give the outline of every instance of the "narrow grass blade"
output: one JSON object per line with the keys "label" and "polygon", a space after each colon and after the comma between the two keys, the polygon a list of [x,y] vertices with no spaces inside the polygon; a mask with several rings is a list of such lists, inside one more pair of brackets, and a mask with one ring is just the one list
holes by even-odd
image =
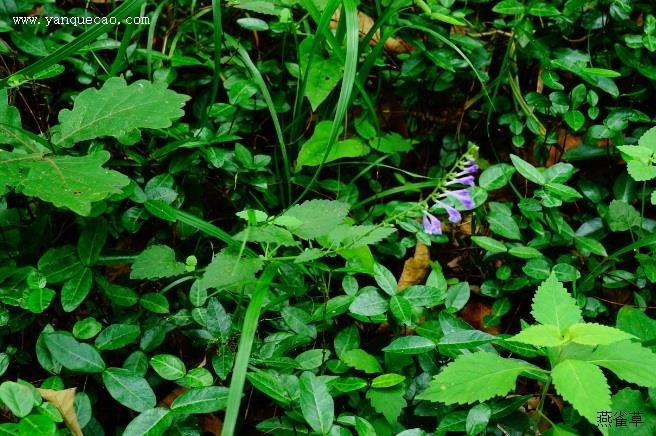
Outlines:
{"label": "narrow grass blade", "polygon": [[247,369],[258,321],[265,297],[271,283],[278,269],[278,265],[272,263],[267,266],[262,274],[254,291],[245,314],[236,358],[231,380],[228,397],[228,402],[223,427],[222,436],[234,436]]}

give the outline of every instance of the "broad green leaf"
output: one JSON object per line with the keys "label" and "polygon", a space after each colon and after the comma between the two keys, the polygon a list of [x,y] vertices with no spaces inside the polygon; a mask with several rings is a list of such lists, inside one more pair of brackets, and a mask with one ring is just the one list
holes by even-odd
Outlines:
{"label": "broad green leaf", "polygon": [[34,400],[30,388],[21,384],[11,381],[5,381],[0,386],[0,399],[5,406],[17,417],[23,417],[28,415],[32,409],[34,404]]}
{"label": "broad green leaf", "polygon": [[138,295],[131,289],[126,287],[113,284],[108,281],[103,277],[97,274],[94,279],[97,284],[113,304],[123,307],[130,307],[136,304],[139,300]]}
{"label": "broad green leaf", "polygon": [[374,278],[379,287],[386,293],[391,296],[395,295],[398,291],[397,282],[394,276],[389,269],[378,263],[374,264]]}
{"label": "broad green leaf", "polygon": [[493,7],[492,11],[496,13],[508,15],[513,15],[522,14],[526,9],[525,5],[516,0],[503,0],[498,3]]}
{"label": "broad green leaf", "polygon": [[373,407],[377,412],[382,414],[391,425],[397,423],[402,410],[407,404],[404,398],[405,392],[404,384],[397,384],[396,386],[378,389],[379,388],[372,388],[368,390],[366,396],[370,401]]}
{"label": "broad green leaf", "polygon": [[338,226],[344,219],[347,215],[349,210],[349,204],[340,201],[318,200],[310,200],[294,206],[281,216],[295,220],[292,224],[285,225],[291,232],[304,239],[313,239],[319,236],[326,235]]}
{"label": "broad green leaf", "polygon": [[522,240],[522,236],[519,227],[512,217],[498,212],[492,212],[486,217],[490,226],[491,231],[499,235],[509,239]]}
{"label": "broad green leaf", "polygon": [[640,212],[635,208],[624,201],[618,200],[613,200],[610,205],[606,219],[611,230],[616,232],[629,230],[636,226],[639,226],[641,221]]}
{"label": "broad green leaf", "polygon": [[262,268],[262,263],[259,259],[241,258],[235,255],[229,253],[221,252],[214,256],[211,263],[207,267],[199,285],[205,288],[216,288],[218,289],[238,286],[241,284],[251,283],[255,281],[255,274]]}
{"label": "broad green leaf", "polygon": [[77,342],[73,337],[67,334],[58,332],[44,334],[44,340],[48,350],[56,361],[60,363],[66,368],[70,370],[85,373],[95,373],[102,372],[105,368],[105,364],[102,358],[96,349],[89,344]]}
{"label": "broad green leaf", "polygon": [[382,349],[383,352],[397,354],[422,354],[432,350],[436,347],[435,343],[429,339],[421,336],[403,336],[393,340],[389,345]]}
{"label": "broad green leaf", "polygon": [[48,284],[54,284],[63,282],[77,275],[83,270],[83,266],[78,259],[73,246],[68,245],[60,248],[49,249],[38,261],[38,269],[46,278]]}
{"label": "broad green leaf", "polygon": [[[297,170],[304,166],[316,166],[321,164],[327,151],[328,142],[332,128],[332,121],[321,121],[316,126],[313,135],[302,145],[297,158]],[[325,158],[325,163],[348,157],[357,157],[367,155],[371,149],[361,140],[356,137],[351,138],[335,142]]]}
{"label": "broad green leaf", "polygon": [[606,411],[611,409],[611,403],[610,390],[605,377],[598,367],[590,363],[578,360],[567,359],[558,363],[552,370],[552,378],[557,392],[567,401],[583,416],[593,424],[597,423],[597,415],[599,411]]}
{"label": "broad green leaf", "polygon": [[322,434],[328,434],[333,423],[334,417],[334,403],[326,385],[321,379],[316,377],[313,373],[305,371],[299,378],[300,398],[300,405],[303,416],[313,430]]}
{"label": "broad green leaf", "polygon": [[463,308],[466,304],[469,299],[471,294],[471,290],[468,282],[461,282],[449,287],[445,295],[445,305],[449,313],[453,313]]}
{"label": "broad green leaf", "polygon": [[321,44],[318,45],[319,50],[315,49],[315,36],[307,36],[299,45],[299,54],[301,79],[307,76],[305,87],[305,95],[310,102],[313,112],[326,99],[339,82],[343,74],[344,65],[337,54],[333,52],[330,57],[326,58],[322,56]]}
{"label": "broad green leaf", "polygon": [[119,194],[130,182],[129,178],[115,171],[106,169],[102,167],[110,158],[109,152],[103,150],[84,156],[58,156],[38,154],[22,154],[0,151],[0,178],[6,186],[18,187],[24,195],[38,197],[59,207],[66,207],[80,215],[87,216],[91,213],[92,203],[100,201],[112,194]]}
{"label": "broad green leaf", "polygon": [[10,363],[10,359],[8,355],[6,353],[2,352],[1,354],[0,352],[0,376],[1,376],[5,373],[8,368]]}
{"label": "broad green leaf", "polygon": [[60,297],[63,310],[67,312],[70,312],[76,309],[84,300],[90,292],[92,283],[92,270],[89,268],[84,268],[81,272],[64,283],[61,290]]}
{"label": "broad green leaf", "polygon": [[257,371],[247,373],[246,377],[251,384],[260,391],[277,401],[287,408],[293,399],[289,393],[281,377],[276,373],[272,371],[268,371],[256,370]]}
{"label": "broad green leaf", "polygon": [[533,345],[539,347],[549,347],[561,345],[565,342],[560,330],[556,325],[534,325],[526,328],[516,335],[505,339],[507,341],[513,341]]}
{"label": "broad green leaf", "polygon": [[166,433],[166,430],[172,425],[173,415],[167,408],[157,408],[149,409],[144,411],[132,420],[125,429],[123,436],[159,436]]}
{"label": "broad green leaf", "polygon": [[152,292],[141,295],[139,302],[143,308],[151,312],[159,314],[165,314],[169,313],[169,304],[168,300],[164,294]]}
{"label": "broad green leaf", "polygon": [[54,436],[56,432],[56,424],[50,417],[42,415],[33,414],[25,417],[20,420],[18,427],[20,435]]}
{"label": "broad green leaf", "polygon": [[479,178],[479,184],[484,190],[490,191],[502,188],[511,180],[512,176],[516,171],[514,167],[508,164],[502,163],[493,165],[483,171]]}
{"label": "broad green leaf", "polygon": [[84,229],[81,233],[78,242],[77,249],[78,255],[82,263],[86,266],[91,266],[96,263],[105,244],[107,236],[107,229],[103,221],[98,220],[96,221],[91,221]]}
{"label": "broad green leaf", "polygon": [[453,352],[460,354],[457,350],[474,348],[484,344],[486,344],[496,340],[496,336],[477,330],[457,330],[447,332],[440,338],[438,343],[440,351]]}
{"label": "broad green leaf", "polygon": [[214,380],[212,375],[210,371],[201,367],[197,367],[199,368],[194,368],[188,371],[184,378],[184,382],[188,387],[195,388],[206,387],[214,385]]}
{"label": "broad green leaf", "polygon": [[624,306],[617,312],[616,327],[626,332],[639,337],[642,342],[656,340],[656,321],[648,316],[641,310],[628,306]]}
{"label": "broad green leaf", "polygon": [[372,355],[361,349],[353,349],[342,353],[339,357],[345,364],[358,370],[363,371],[369,374],[376,373],[382,373],[383,371],[377,359]]}
{"label": "broad green leaf", "polygon": [[59,114],[60,124],[53,129],[53,143],[59,146],[67,147],[77,142],[109,136],[119,139],[137,137],[139,128],[159,129],[170,127],[173,121],[183,116],[182,106],[190,97],[166,89],[164,82],[151,83],[145,80],[140,80],[128,86],[124,79],[115,77],[107,80],[100,89],[88,88],[77,96],[72,110],[63,109]]}
{"label": "broad green leaf", "polygon": [[518,156],[511,154],[510,156],[513,164],[520,174],[529,180],[536,184],[541,186],[545,184],[546,180],[543,174],[536,168],[533,165],[522,159]]}
{"label": "broad green leaf", "polygon": [[438,288],[432,286],[415,285],[407,288],[398,296],[401,297],[411,304],[411,306],[418,307],[432,307],[443,303],[445,299],[445,292]]}
{"label": "broad green leaf", "polygon": [[319,367],[330,357],[331,353],[329,350],[318,348],[308,350],[296,356],[294,360],[298,363],[302,369],[309,370],[314,369]]}
{"label": "broad green leaf", "polygon": [[585,116],[578,110],[568,110],[563,116],[563,118],[570,128],[575,132],[579,130],[584,126],[585,122]]}
{"label": "broad green leaf", "polygon": [[373,316],[382,314],[386,312],[388,308],[388,302],[375,290],[369,290],[358,295],[349,306],[349,311],[355,314],[365,316]]}
{"label": "broad green leaf", "polygon": [[629,174],[633,180],[638,181],[647,181],[656,178],[656,165],[653,164],[651,165],[646,164],[637,160],[633,160],[627,163],[627,170]]}
{"label": "broad green leaf", "polygon": [[232,321],[229,315],[216,297],[212,297],[207,306],[207,314],[208,318],[207,323],[207,329],[216,337],[228,338],[232,324]]}
{"label": "broad green leaf", "polygon": [[606,345],[600,345],[588,356],[584,359],[588,362],[608,369],[612,371],[621,379],[641,386],[652,387],[656,387],[656,354],[649,349],[629,341],[624,341]]}
{"label": "broad green leaf", "polygon": [[213,413],[226,407],[228,395],[228,388],[220,386],[208,386],[210,387],[196,388],[185,392],[175,399],[171,405],[171,410],[181,414],[194,414]]}
{"label": "broad green leaf", "polygon": [[483,236],[471,236],[471,240],[477,245],[482,248],[492,253],[502,253],[508,250],[505,245],[501,242],[489,237]]}
{"label": "broad green leaf", "polygon": [[509,249],[508,252],[511,255],[523,259],[530,259],[540,257],[542,256],[542,253],[538,250],[532,247],[520,245],[521,246],[514,246]]}
{"label": "broad green leaf", "polygon": [[556,325],[562,333],[569,326],[577,323],[581,320],[582,314],[580,308],[576,305],[576,301],[572,298],[560,282],[557,281],[555,274],[552,273],[538,288],[533,299],[532,309],[531,313],[539,323],[547,325]]}
{"label": "broad green leaf", "polygon": [[342,354],[347,351],[359,348],[360,344],[360,337],[358,329],[355,324],[351,324],[336,334],[334,341],[334,348],[337,356],[341,358]]}
{"label": "broad green leaf", "polygon": [[492,415],[492,410],[487,404],[483,403],[484,404],[479,404],[471,408],[468,413],[466,421],[466,430],[468,435],[477,435],[485,431],[486,428]]}
{"label": "broad green leaf", "polygon": [[102,374],[103,383],[113,398],[122,405],[137,412],[143,412],[156,406],[156,398],[152,389],[146,380],[140,376],[127,369],[119,368],[107,368]]}
{"label": "broad green leaf", "polygon": [[[609,436],[653,436],[656,432],[656,411],[644,399],[641,391],[625,388],[618,391],[612,398],[612,410],[613,424],[619,424],[619,417],[626,419],[627,426],[623,426],[615,425],[609,429]],[[634,417],[639,418],[643,422],[636,425],[631,423]]]}
{"label": "broad green leaf", "polygon": [[328,385],[331,389],[335,389],[342,393],[346,393],[351,392],[362,389],[368,386],[368,382],[362,378],[356,377],[340,377],[329,382]]}
{"label": "broad green leaf", "polygon": [[564,334],[567,339],[573,342],[586,345],[606,345],[617,342],[630,339],[636,339],[636,337],[621,330],[613,327],[592,323],[578,323],[572,325],[566,329]]}
{"label": "broad green leaf", "polygon": [[89,317],[84,319],[77,321],[73,327],[72,332],[74,336],[78,339],[89,339],[95,336],[102,330],[102,326],[94,317]]}
{"label": "broad green leaf", "polygon": [[390,387],[395,386],[404,381],[406,377],[399,374],[390,373],[388,374],[384,374],[376,377],[372,380],[371,385],[372,388],[386,388]]}
{"label": "broad green leaf", "polygon": [[149,247],[137,256],[131,268],[130,278],[135,279],[154,279],[172,277],[185,273],[186,269],[184,263],[176,261],[174,250],[166,245],[154,245]]}
{"label": "broad green leaf", "polygon": [[598,241],[589,237],[584,237],[576,236],[574,239],[575,245],[578,250],[586,252],[586,250],[593,254],[596,254],[602,256],[608,256],[605,247]]}
{"label": "broad green leaf", "polygon": [[56,292],[50,289],[46,288],[37,288],[29,291],[29,292],[25,301],[25,307],[33,313],[41,313],[48,307],[55,296]]}
{"label": "broad green leaf", "polygon": [[115,350],[123,348],[137,339],[141,333],[141,329],[138,325],[126,324],[113,324],[109,326],[98,335],[95,341],[96,346],[98,350]]}
{"label": "broad green leaf", "polygon": [[150,364],[158,375],[159,375],[166,380],[170,380],[172,381],[177,380],[185,376],[186,372],[186,368],[184,362],[176,356],[169,354],[159,354],[150,358]]}
{"label": "broad green leaf", "polygon": [[455,361],[450,363],[444,370],[434,377],[427,389],[419,395],[417,399],[442,402],[448,404],[464,404],[487,400],[495,396],[505,395],[515,388],[516,379],[521,372],[536,368],[526,362],[513,359],[505,359],[491,352],[478,352],[472,354],[459,356]]}
{"label": "broad green leaf", "polygon": [[298,334],[311,337],[312,338],[316,338],[317,334],[316,326],[308,324],[310,320],[310,315],[301,309],[291,306],[287,306],[282,309],[281,314],[282,318],[292,331]]}
{"label": "broad green leaf", "polygon": [[402,296],[394,295],[390,300],[390,309],[393,315],[400,324],[404,325],[410,325],[412,322],[412,307],[410,303]]}

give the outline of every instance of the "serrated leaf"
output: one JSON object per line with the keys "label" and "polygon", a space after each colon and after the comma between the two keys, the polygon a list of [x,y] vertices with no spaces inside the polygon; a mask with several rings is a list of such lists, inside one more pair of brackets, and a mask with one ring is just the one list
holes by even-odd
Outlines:
{"label": "serrated leaf", "polygon": [[109,152],[103,150],[84,156],[57,156],[38,154],[29,155],[0,151],[0,178],[4,185],[15,187],[25,195],[38,197],[59,207],[65,207],[83,216],[87,216],[91,213],[92,203],[100,201],[112,194],[121,193],[123,188],[129,184],[130,179],[122,174],[112,170],[108,170],[102,167],[110,158]]}
{"label": "serrated leaf", "polygon": [[53,332],[44,335],[44,340],[48,350],[54,359],[70,370],[85,373],[93,373],[102,372],[105,368],[105,364],[97,350],[89,344],[77,342],[73,337],[63,333]]}
{"label": "serrated leaf", "polygon": [[214,256],[211,263],[207,267],[203,276],[200,282],[200,286],[206,288],[227,288],[255,281],[255,273],[261,269],[262,263],[259,259],[241,258],[226,252],[221,252]]}
{"label": "serrated leaf", "polygon": [[546,182],[544,175],[536,168],[528,162],[513,154],[511,154],[510,157],[513,164],[520,174],[529,180],[536,184],[540,185],[544,185]]}
{"label": "serrated leaf", "polygon": [[370,401],[373,407],[377,412],[382,414],[391,425],[397,422],[402,410],[407,404],[404,398],[405,390],[404,386],[400,384],[395,385],[397,386],[379,389],[373,388],[368,390],[366,396]]}
{"label": "serrated leaf", "polygon": [[181,414],[200,414],[216,412],[226,407],[228,395],[228,388],[220,386],[208,386],[210,387],[196,388],[185,392],[175,399],[171,405],[171,410]]}
{"label": "serrated leaf", "polygon": [[656,178],[656,166],[646,164],[637,160],[633,160],[627,163],[627,170],[630,176],[636,181],[647,181]]}
{"label": "serrated leaf", "polygon": [[329,233],[341,223],[348,213],[350,206],[346,203],[338,201],[322,200],[311,200],[296,205],[291,208],[282,216],[294,218],[298,224],[294,224],[286,226],[291,232],[304,239],[312,239]]}
{"label": "serrated leaf", "polygon": [[556,278],[555,274],[552,273],[538,288],[533,299],[532,310],[531,312],[533,316],[539,323],[547,325],[549,324],[557,326],[562,333],[569,326],[579,322],[582,316],[581,309],[577,306],[575,301],[563,286]]}
{"label": "serrated leaf", "polygon": [[155,407],[156,399],[154,392],[146,380],[142,377],[129,370],[121,368],[107,368],[102,374],[103,383],[113,398],[118,402],[128,408],[138,412],[142,412]]}
{"label": "serrated leaf", "polygon": [[520,373],[534,367],[526,362],[512,359],[505,359],[491,352],[479,352],[471,354],[459,356],[455,361],[450,363],[444,370],[434,377],[427,389],[419,395],[417,399],[442,402],[448,404],[466,404],[478,401],[485,401],[493,397],[506,394],[515,388],[516,379]]}
{"label": "serrated leaf", "polygon": [[300,400],[300,405],[303,416],[312,429],[322,434],[326,434],[329,432],[334,420],[334,402],[328,391],[326,384],[322,379],[318,378],[312,373],[306,371],[301,375],[299,380]]}
{"label": "serrated leaf", "polygon": [[565,341],[559,328],[554,325],[534,325],[526,328],[516,335],[505,339],[507,341],[519,342],[540,347],[548,347],[562,345]]}
{"label": "serrated leaf", "polygon": [[606,345],[600,345],[588,356],[584,359],[588,362],[608,369],[612,371],[621,379],[641,386],[652,387],[656,387],[656,354],[647,348],[643,347],[639,344],[628,341],[624,341]]}
{"label": "serrated leaf", "polygon": [[140,80],[128,86],[124,79],[115,77],[107,80],[100,89],[88,88],[80,93],[75,100],[73,110],[60,110],[59,117],[60,124],[53,129],[53,144],[65,147],[81,141],[109,136],[121,139],[133,135],[143,128],[157,129],[171,127],[172,121],[184,116],[182,106],[191,97],[166,89],[164,82],[151,83],[145,80]]}
{"label": "serrated leaf", "polygon": [[65,282],[61,290],[60,296],[62,307],[65,312],[70,312],[76,309],[84,300],[91,290],[92,278],[92,272],[90,268],[84,268],[79,274]]}
{"label": "serrated leaf", "polygon": [[96,346],[99,350],[114,350],[122,348],[137,339],[137,337],[141,334],[141,330],[138,325],[124,324],[113,324],[109,326],[98,335],[95,342]]}
{"label": "serrated leaf", "polygon": [[432,350],[436,347],[436,344],[430,339],[419,336],[404,336],[395,339],[387,346],[382,349],[383,352],[397,354],[422,354]]}
{"label": "serrated leaf", "polygon": [[353,349],[348,351],[342,352],[339,356],[342,361],[347,365],[354,368],[365,372],[369,374],[383,372],[379,362],[375,357],[361,349]]}
{"label": "serrated leaf", "polygon": [[130,422],[124,431],[123,436],[158,436],[166,433],[166,430],[172,425],[173,416],[167,408],[157,408],[149,409],[141,413]]}
{"label": "serrated leaf", "polygon": [[567,328],[565,332],[565,337],[573,342],[586,345],[606,345],[617,342],[630,339],[636,339],[636,337],[621,330],[613,327],[592,323],[577,323],[579,324],[574,324]]}
{"label": "serrated leaf", "polygon": [[598,367],[590,363],[579,360],[567,359],[557,364],[552,371],[552,378],[557,392],[591,423],[596,425],[598,412],[610,410],[611,406],[610,390],[605,377]]}
{"label": "serrated leaf", "polygon": [[154,279],[172,277],[182,274],[186,271],[184,263],[176,261],[175,255],[175,251],[171,248],[165,245],[152,245],[137,256],[131,268],[130,278],[135,279]]}

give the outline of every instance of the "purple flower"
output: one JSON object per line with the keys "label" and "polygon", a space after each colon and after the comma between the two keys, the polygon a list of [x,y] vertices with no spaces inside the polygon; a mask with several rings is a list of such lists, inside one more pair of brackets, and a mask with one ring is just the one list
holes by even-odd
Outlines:
{"label": "purple flower", "polygon": [[451,196],[460,202],[465,208],[470,209],[474,207],[474,204],[469,193],[466,189],[459,189],[461,190],[447,191],[446,194]]}
{"label": "purple flower", "polygon": [[458,173],[457,176],[459,176],[469,174],[473,174],[477,172],[479,168],[478,166],[473,159],[469,159],[465,164],[465,166],[462,172]]}
{"label": "purple flower", "polygon": [[462,217],[459,211],[453,207],[443,202],[438,200],[436,203],[437,206],[446,209],[447,212],[449,217],[449,221],[452,223],[457,223],[461,221]]}
{"label": "purple flower", "polygon": [[468,186],[474,186],[475,182],[475,179],[473,175],[467,175],[467,176],[456,178],[451,180],[446,184],[447,186],[455,184],[460,184]]}
{"label": "purple flower", "polygon": [[422,222],[424,230],[427,234],[432,235],[436,235],[434,234],[441,235],[442,233],[441,222],[436,217],[429,213],[423,210],[423,218]]}

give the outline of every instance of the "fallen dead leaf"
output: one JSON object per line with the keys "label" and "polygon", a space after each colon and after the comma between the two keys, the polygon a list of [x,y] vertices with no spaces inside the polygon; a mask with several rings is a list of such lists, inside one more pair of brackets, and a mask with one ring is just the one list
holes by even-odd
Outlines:
{"label": "fallen dead leaf", "polygon": [[417,242],[413,257],[405,261],[403,270],[398,281],[398,292],[402,291],[410,286],[417,285],[423,283],[430,269],[430,253],[428,247],[421,242]]}
{"label": "fallen dead leaf", "polygon": [[50,402],[58,409],[62,416],[65,424],[74,436],[84,436],[78,422],[76,412],[74,406],[75,394],[77,388],[71,388],[63,390],[59,390],[43,389],[39,388],[38,390],[43,399]]}
{"label": "fallen dead leaf", "polygon": [[[398,54],[401,53],[409,53],[415,50],[410,44],[397,38],[389,37],[384,41],[384,49],[389,52]],[[375,21],[365,13],[358,11],[358,22],[359,32],[361,36],[367,35],[374,25]],[[330,24],[331,29],[335,29],[339,21],[341,7],[335,11]],[[370,41],[370,45],[375,46],[380,40],[380,30],[377,30],[374,34]]]}

